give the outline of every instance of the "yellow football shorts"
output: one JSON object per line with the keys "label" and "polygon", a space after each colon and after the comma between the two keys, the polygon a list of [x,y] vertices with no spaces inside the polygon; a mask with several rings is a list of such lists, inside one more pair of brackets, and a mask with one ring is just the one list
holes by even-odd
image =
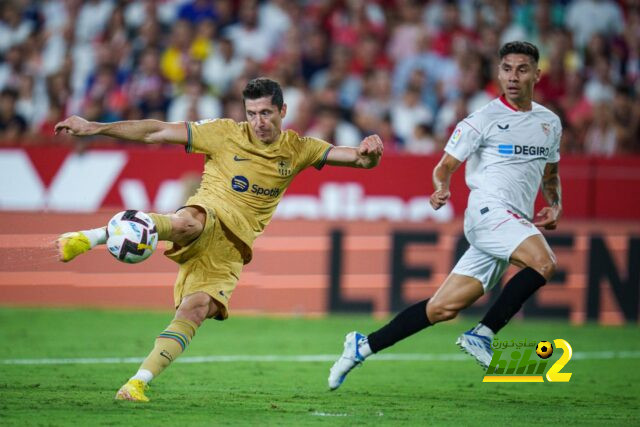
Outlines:
{"label": "yellow football shorts", "polygon": [[194,205],[206,212],[206,220],[204,228],[200,236],[189,245],[178,248],[173,247],[169,241],[168,248],[165,252],[166,256],[179,264],[179,271],[174,287],[174,301],[177,308],[185,296],[200,291],[209,294],[214,300],[218,306],[217,320],[225,320],[228,316],[228,303],[237,284],[243,265],[242,242],[223,225],[211,208],[199,205]]}

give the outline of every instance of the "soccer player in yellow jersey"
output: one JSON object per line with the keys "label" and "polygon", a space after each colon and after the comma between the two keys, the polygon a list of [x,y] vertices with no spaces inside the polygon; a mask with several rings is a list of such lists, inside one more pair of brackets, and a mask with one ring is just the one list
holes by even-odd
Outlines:
{"label": "soccer player in yellow jersey", "polygon": [[[183,208],[170,215],[150,214],[157,228],[160,240],[169,241],[165,255],[179,264],[179,272],[174,288],[175,318],[158,337],[152,350],[135,375],[117,391],[116,399],[147,402],[146,385],[183,352],[200,325],[208,318],[223,320],[228,317],[228,302],[239,278],[242,266],[251,260],[253,242],[269,222],[285,190],[299,172],[311,165],[319,169],[326,165],[371,168],[379,163],[383,150],[382,142],[376,134],[364,138],[358,148],[334,146],[322,140],[300,136],[292,130],[282,131],[282,121],[287,111],[279,83],[266,78],[258,78],[249,82],[242,93],[247,121],[240,123],[227,119],[215,119],[184,123],[170,123],[153,120],[140,120],[105,123],[90,122],[78,116],[69,117],[55,126],[56,133],[66,133],[76,136],[102,135],[148,143],[168,143],[184,145],[187,153],[204,153],[206,161],[200,187]],[[60,261],[67,262],[95,246],[106,242],[106,230],[102,228],[62,234],[57,241]]]}

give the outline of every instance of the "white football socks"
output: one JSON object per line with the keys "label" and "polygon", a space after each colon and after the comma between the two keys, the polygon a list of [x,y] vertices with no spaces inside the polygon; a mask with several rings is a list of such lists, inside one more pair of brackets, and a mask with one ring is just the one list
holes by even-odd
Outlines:
{"label": "white football socks", "polygon": [[105,244],[107,240],[106,227],[97,228],[88,230],[82,230],[81,233],[85,235],[88,239],[92,248],[100,244]]}
{"label": "white football socks", "polygon": [[363,358],[367,358],[369,356],[373,353],[369,345],[368,340],[366,337],[365,339],[361,340],[358,346],[358,351]]}
{"label": "white football socks", "polygon": [[481,323],[479,323],[474,329],[474,333],[488,337],[492,341],[495,335],[495,334],[490,328],[485,325]]}
{"label": "white football socks", "polygon": [[131,376],[130,380],[140,380],[147,384],[153,379],[153,373],[148,370],[144,369],[139,369],[136,374],[132,377]]}

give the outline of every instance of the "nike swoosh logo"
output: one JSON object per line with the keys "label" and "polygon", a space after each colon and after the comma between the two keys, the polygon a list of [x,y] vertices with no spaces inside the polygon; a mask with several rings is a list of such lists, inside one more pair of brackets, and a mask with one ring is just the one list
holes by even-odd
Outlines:
{"label": "nike swoosh logo", "polygon": [[247,158],[243,158],[239,157],[236,155],[234,155],[234,161],[248,161],[252,159]]}

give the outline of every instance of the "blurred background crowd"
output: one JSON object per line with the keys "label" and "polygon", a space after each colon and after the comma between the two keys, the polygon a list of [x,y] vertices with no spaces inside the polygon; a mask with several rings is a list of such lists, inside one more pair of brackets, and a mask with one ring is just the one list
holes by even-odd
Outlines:
{"label": "blurred background crowd", "polygon": [[3,0],[0,4],[0,145],[66,144],[65,138],[53,138],[53,124],[70,114],[78,114],[90,120],[103,121],[148,118],[175,121],[222,117],[244,120],[241,90],[250,78],[266,75],[281,82],[289,109],[283,126],[342,145],[357,145],[364,134],[379,133],[388,151],[430,154],[441,150],[456,122],[500,94],[496,81],[498,49],[503,42],[526,39],[540,47],[542,78],[536,88],[534,99],[556,112],[564,122],[563,152],[606,156],[640,152],[640,4],[634,0],[448,0],[306,0],[302,1],[268,0]]}

